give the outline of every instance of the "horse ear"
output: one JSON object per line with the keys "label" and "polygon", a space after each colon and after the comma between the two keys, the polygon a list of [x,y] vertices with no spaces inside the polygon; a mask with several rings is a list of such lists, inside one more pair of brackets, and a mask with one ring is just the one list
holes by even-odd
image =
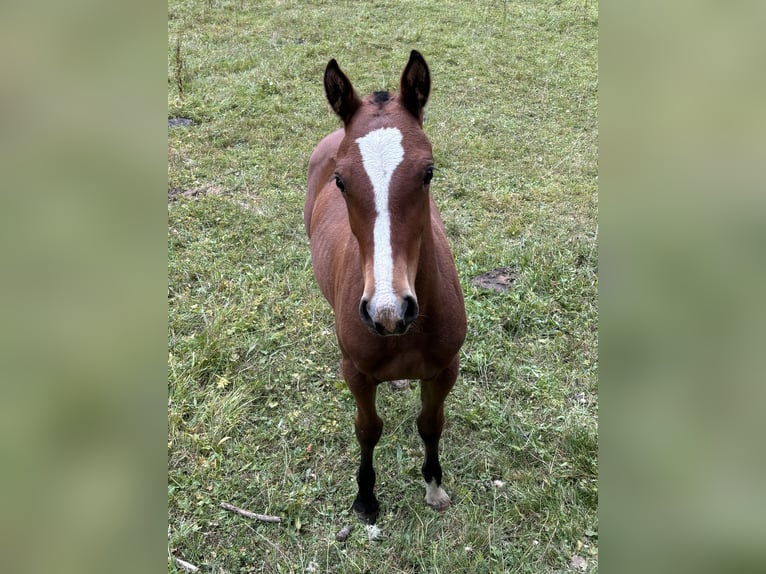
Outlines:
{"label": "horse ear", "polygon": [[411,50],[410,58],[403,72],[400,83],[400,98],[406,109],[422,123],[423,119],[423,109],[427,102],[430,91],[430,72],[427,63],[421,54],[415,50]]}
{"label": "horse ear", "polygon": [[361,100],[357,95],[350,81],[340,69],[335,59],[331,59],[326,68],[324,78],[324,84],[326,96],[331,106],[335,112],[343,121],[344,125],[348,125],[352,117],[361,105]]}

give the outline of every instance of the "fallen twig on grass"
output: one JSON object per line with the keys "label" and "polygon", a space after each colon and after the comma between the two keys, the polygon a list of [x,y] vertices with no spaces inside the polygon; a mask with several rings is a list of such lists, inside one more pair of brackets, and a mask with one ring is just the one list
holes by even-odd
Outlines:
{"label": "fallen twig on grass", "polygon": [[266,522],[279,523],[281,522],[281,518],[277,516],[259,514],[246,510],[240,508],[225,502],[221,502],[219,506],[223,508],[244,516],[250,518]]}
{"label": "fallen twig on grass", "polygon": [[194,573],[199,571],[198,567],[177,557],[174,557],[176,564],[186,572]]}

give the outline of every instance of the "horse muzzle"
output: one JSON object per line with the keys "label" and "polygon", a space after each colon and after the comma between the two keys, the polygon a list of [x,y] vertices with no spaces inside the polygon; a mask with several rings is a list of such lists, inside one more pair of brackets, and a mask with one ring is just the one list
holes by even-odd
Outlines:
{"label": "horse muzzle", "polygon": [[392,304],[377,305],[374,297],[371,302],[364,296],[360,302],[359,311],[361,319],[370,330],[381,336],[403,335],[418,316],[419,310],[417,301],[413,295],[407,295]]}

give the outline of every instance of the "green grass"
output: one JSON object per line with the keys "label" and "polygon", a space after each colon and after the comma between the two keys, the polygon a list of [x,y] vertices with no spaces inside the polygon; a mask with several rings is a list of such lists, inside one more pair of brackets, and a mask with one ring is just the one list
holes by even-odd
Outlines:
{"label": "green grass", "polygon": [[[168,569],[176,572],[175,556],[214,572],[575,572],[571,557],[581,556],[589,573],[598,566],[597,405],[597,4],[593,2],[270,2],[170,0],[168,12],[168,116],[192,118],[192,126],[168,128],[168,188],[199,193],[169,201],[168,510]],[[314,283],[302,218],[306,165],[315,143],[339,124],[323,98],[322,75],[327,61],[334,56],[360,92],[395,88],[412,47],[422,52],[430,64],[433,83],[426,124],[438,168],[431,188],[445,220],[465,294],[469,325],[459,381],[447,401],[447,424],[441,445],[446,487],[454,505],[442,515],[423,505],[422,448],[414,423],[419,405],[417,383],[402,393],[381,385],[378,406],[386,425],[376,455],[382,538],[371,542],[360,524],[342,544],[334,534],[351,522],[358,449],[353,432],[354,402],[340,375],[331,311]],[[511,267],[519,277],[507,293],[482,290],[470,284],[472,277],[498,267]],[[219,508],[220,501],[284,519],[281,524],[255,522]]]}

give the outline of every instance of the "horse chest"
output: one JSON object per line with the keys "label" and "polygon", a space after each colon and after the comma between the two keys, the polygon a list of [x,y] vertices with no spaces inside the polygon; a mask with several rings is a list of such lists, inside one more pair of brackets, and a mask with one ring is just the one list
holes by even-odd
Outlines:
{"label": "horse chest", "polygon": [[339,344],[344,355],[351,359],[360,371],[380,381],[400,379],[430,379],[437,375],[459,349],[459,345],[446,345],[424,342],[426,337],[395,337],[383,338],[373,335],[351,334],[344,338],[339,332]]}

